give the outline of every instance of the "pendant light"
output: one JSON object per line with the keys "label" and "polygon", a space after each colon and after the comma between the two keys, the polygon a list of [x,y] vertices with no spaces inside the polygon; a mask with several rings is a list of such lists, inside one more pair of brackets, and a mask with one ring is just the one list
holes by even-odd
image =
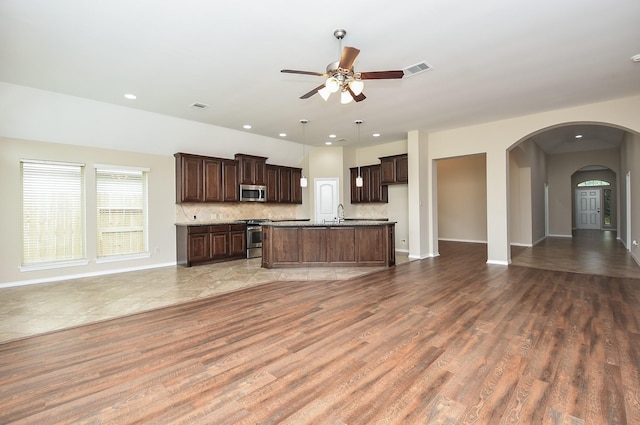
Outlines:
{"label": "pendant light", "polygon": [[[304,166],[305,155],[306,141],[306,125],[309,121],[306,119],[301,119],[300,122],[302,124],[303,128],[303,143],[302,158],[302,162]],[[300,181],[300,185],[302,188],[306,188],[308,184],[307,178],[304,175],[304,173],[301,173]]]}
{"label": "pendant light", "polygon": [[[356,179],[356,187],[363,187],[363,179],[361,175],[359,162],[358,159],[358,147],[357,145],[356,148],[356,162],[358,169],[358,171]],[[357,126],[357,140],[359,146],[360,143],[360,126],[363,122],[363,120],[356,120],[354,121]]]}

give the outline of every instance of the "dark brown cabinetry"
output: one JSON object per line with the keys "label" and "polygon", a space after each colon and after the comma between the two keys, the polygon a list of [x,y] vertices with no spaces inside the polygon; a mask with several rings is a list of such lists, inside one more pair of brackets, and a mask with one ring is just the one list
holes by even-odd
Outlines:
{"label": "dark brown cabinetry", "polygon": [[263,225],[263,249],[262,266],[267,268],[288,267],[299,267],[319,265],[342,266],[391,266],[395,264],[394,223],[387,223],[378,225],[338,225],[334,226],[314,225],[291,225],[281,226],[269,224]]}
{"label": "dark brown cabinetry", "polygon": [[237,166],[236,161],[226,159],[179,153],[174,154],[176,161],[176,202],[215,202],[238,201]]}
{"label": "dark brown cabinetry", "polygon": [[[384,203],[388,203],[388,187],[381,183],[381,165],[368,165],[366,166],[350,168],[351,203],[366,203],[371,202]],[[356,187],[356,179],[359,173],[363,180],[363,187]]]}
{"label": "dark brown cabinetry", "polygon": [[257,156],[241,154],[236,154],[234,158],[238,161],[239,171],[238,175],[239,177],[239,184],[262,185],[266,185],[266,162],[267,158]]}
{"label": "dark brown cabinetry", "polygon": [[236,154],[236,159],[228,159],[181,153],[176,153],[176,202],[239,202],[239,184],[265,185],[267,189],[267,201],[272,202],[302,204],[302,189],[300,185],[300,178],[303,170],[299,168],[265,164],[267,158],[242,154]]}
{"label": "dark brown cabinetry", "polygon": [[302,204],[302,190],[300,186],[300,179],[302,171],[300,168],[287,167],[267,164],[266,169],[267,202],[293,203]]}
{"label": "dark brown cabinetry", "polygon": [[279,202],[279,167],[275,165],[266,165],[266,196],[267,202]]}
{"label": "dark brown cabinetry", "polygon": [[381,162],[381,184],[399,184],[408,183],[408,154],[399,154],[401,155],[396,155],[379,158]]}
{"label": "dark brown cabinetry", "polygon": [[246,224],[217,224],[215,225],[180,225],[176,227],[177,257],[178,264],[188,267],[195,264],[200,263],[228,260],[238,258],[244,258],[246,255],[246,242],[245,238]]}
{"label": "dark brown cabinetry", "polygon": [[240,195],[238,192],[238,162],[231,159],[222,159],[222,191],[223,193],[222,198],[223,202],[234,202],[240,200]]}
{"label": "dark brown cabinetry", "polygon": [[300,185],[300,180],[302,176],[302,169],[298,168],[291,168],[291,203],[296,204],[302,204],[302,188]]}

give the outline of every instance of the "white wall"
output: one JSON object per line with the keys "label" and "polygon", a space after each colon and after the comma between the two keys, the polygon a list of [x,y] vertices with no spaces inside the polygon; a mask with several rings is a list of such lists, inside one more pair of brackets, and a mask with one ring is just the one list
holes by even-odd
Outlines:
{"label": "white wall", "polygon": [[[640,134],[630,134],[626,136],[621,148],[621,166],[619,176],[619,181],[620,215],[620,232],[619,237],[622,238],[626,246],[630,251],[636,262],[640,265],[640,246],[631,244],[636,240],[640,245]],[[627,230],[627,215],[626,211],[627,207],[626,192],[626,176],[628,172],[631,176],[631,220],[631,236],[630,240],[626,240]]]}
{"label": "white wall", "polygon": [[438,216],[438,234],[440,240],[449,240],[471,242],[486,242],[487,236],[487,215],[486,159],[484,155],[472,155],[461,157],[437,160]]}

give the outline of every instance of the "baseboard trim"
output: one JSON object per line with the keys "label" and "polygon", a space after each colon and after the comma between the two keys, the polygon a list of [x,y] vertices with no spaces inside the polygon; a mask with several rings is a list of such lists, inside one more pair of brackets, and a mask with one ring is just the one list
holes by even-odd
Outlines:
{"label": "baseboard trim", "polygon": [[547,236],[552,237],[558,237],[567,238],[571,238],[574,236],[570,235],[556,234],[550,234]]}
{"label": "baseboard trim", "polygon": [[487,260],[486,263],[487,264],[505,266],[507,266],[511,263],[507,261],[495,260]]}
{"label": "baseboard trim", "polygon": [[520,243],[512,243],[509,245],[513,246],[526,247],[530,247],[534,246],[532,244]]}
{"label": "baseboard trim", "polygon": [[173,266],[177,266],[177,262],[168,262],[170,263],[165,263],[133,267],[87,273],[66,275],[47,278],[35,279],[20,281],[8,282],[0,284],[0,288],[4,288],[24,286],[36,284],[47,283],[69,280],[82,278],[103,276],[113,274],[144,270]]}
{"label": "baseboard trim", "polygon": [[480,243],[487,244],[487,242],[485,239],[484,241],[480,240],[457,239],[449,238],[439,238],[438,241],[458,242],[467,243]]}
{"label": "baseboard trim", "polygon": [[629,251],[631,252],[631,256],[640,267],[640,257],[638,257],[633,251]]}
{"label": "baseboard trim", "polygon": [[420,260],[430,258],[434,258],[439,256],[439,253],[431,253],[423,256],[417,255],[408,255],[408,258],[413,259]]}

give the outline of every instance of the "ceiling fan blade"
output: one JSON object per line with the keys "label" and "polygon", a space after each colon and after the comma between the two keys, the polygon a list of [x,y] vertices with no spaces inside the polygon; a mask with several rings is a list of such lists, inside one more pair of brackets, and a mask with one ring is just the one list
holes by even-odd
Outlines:
{"label": "ceiling fan blade", "polygon": [[292,70],[288,69],[284,69],[280,71],[283,73],[303,74],[305,75],[324,76],[327,74],[323,73],[310,71]]}
{"label": "ceiling fan blade", "polygon": [[355,94],[350,87],[347,86],[346,88],[352,97],[357,103],[366,99],[366,96],[362,93],[355,95]]}
{"label": "ceiling fan blade", "polygon": [[350,70],[352,69],[354,61],[355,61],[360,51],[359,49],[352,47],[345,46],[342,52],[342,55],[339,63],[339,67],[343,69]]}
{"label": "ceiling fan blade", "polygon": [[318,92],[320,90],[325,87],[325,85],[324,83],[322,84],[310,91],[300,97],[300,99],[306,99],[312,96]]}
{"label": "ceiling fan blade", "polygon": [[385,71],[363,72],[360,73],[360,77],[362,80],[383,79],[399,79],[403,78],[404,74],[404,70],[394,70],[392,71]]}

